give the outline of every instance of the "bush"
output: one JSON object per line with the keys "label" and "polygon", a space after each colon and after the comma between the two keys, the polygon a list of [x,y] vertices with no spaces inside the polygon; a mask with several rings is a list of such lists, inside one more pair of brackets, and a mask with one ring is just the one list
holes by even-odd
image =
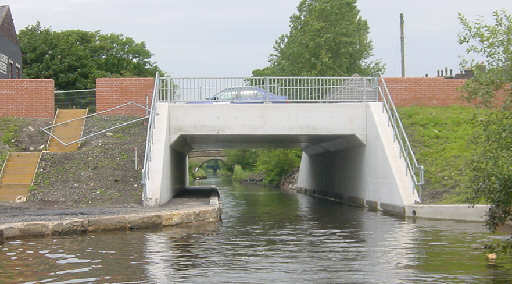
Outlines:
{"label": "bush", "polygon": [[472,140],[474,144],[479,145],[478,150],[471,161],[472,179],[472,186],[473,192],[472,201],[476,203],[483,200],[493,205],[489,213],[488,224],[489,228],[493,230],[499,225],[511,220],[512,204],[512,112],[506,111],[496,111],[488,114],[486,118],[479,121],[481,126],[479,131]]}
{"label": "bush", "polygon": [[261,151],[260,149],[257,162],[257,171],[264,173],[264,183],[274,185],[279,185],[282,178],[291,172],[298,167],[299,167],[302,153],[300,149],[266,149]]}
{"label": "bush", "polygon": [[232,177],[232,179],[235,183],[236,182],[246,181],[249,177],[250,173],[249,173],[242,168],[243,167],[239,165],[235,165]]}

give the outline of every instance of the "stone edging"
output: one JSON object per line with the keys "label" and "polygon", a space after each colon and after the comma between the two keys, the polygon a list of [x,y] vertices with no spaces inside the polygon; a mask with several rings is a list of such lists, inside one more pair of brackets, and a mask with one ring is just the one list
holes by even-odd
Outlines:
{"label": "stone edging", "polygon": [[61,221],[9,223],[0,225],[0,245],[4,240],[18,238],[43,237],[65,235],[81,234],[90,232],[121,231],[143,229],[154,228],[199,222],[216,222],[221,220],[221,208],[218,196],[212,195],[210,198],[210,205],[203,206],[190,209],[176,210],[162,209],[162,211],[152,212],[146,212],[138,214],[107,216],[103,216],[88,218],[78,218],[65,220]]}

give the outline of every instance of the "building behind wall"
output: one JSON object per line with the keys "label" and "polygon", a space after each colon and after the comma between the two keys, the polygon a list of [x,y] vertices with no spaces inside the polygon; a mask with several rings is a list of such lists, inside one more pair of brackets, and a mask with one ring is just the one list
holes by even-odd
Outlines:
{"label": "building behind wall", "polygon": [[18,41],[15,27],[10,9],[8,5],[0,6],[0,79],[8,79],[21,78],[22,74],[22,53]]}

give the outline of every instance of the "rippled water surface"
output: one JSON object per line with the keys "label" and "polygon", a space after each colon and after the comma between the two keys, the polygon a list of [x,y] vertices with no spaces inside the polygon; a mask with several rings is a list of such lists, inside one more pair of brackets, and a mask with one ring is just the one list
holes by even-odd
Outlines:
{"label": "rippled water surface", "polygon": [[512,278],[512,258],[500,258],[496,265],[488,265],[483,249],[474,248],[474,244],[488,236],[481,224],[457,222],[419,221],[413,222],[306,196],[258,186],[237,185],[222,187],[223,223],[182,226],[163,230],[97,234],[80,236],[12,241],[0,246],[0,283],[34,282],[39,283],[124,282],[167,283],[171,282],[220,283],[233,282],[270,283],[324,282],[377,283],[483,283],[509,283]]}

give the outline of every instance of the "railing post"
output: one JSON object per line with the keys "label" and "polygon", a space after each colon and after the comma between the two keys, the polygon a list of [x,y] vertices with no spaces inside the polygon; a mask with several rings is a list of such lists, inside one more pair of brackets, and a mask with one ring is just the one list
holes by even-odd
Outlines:
{"label": "railing post", "polygon": [[167,86],[167,101],[169,104],[172,100],[171,99],[172,90],[170,89],[172,89],[172,85],[171,78],[167,78],[166,80]]}

